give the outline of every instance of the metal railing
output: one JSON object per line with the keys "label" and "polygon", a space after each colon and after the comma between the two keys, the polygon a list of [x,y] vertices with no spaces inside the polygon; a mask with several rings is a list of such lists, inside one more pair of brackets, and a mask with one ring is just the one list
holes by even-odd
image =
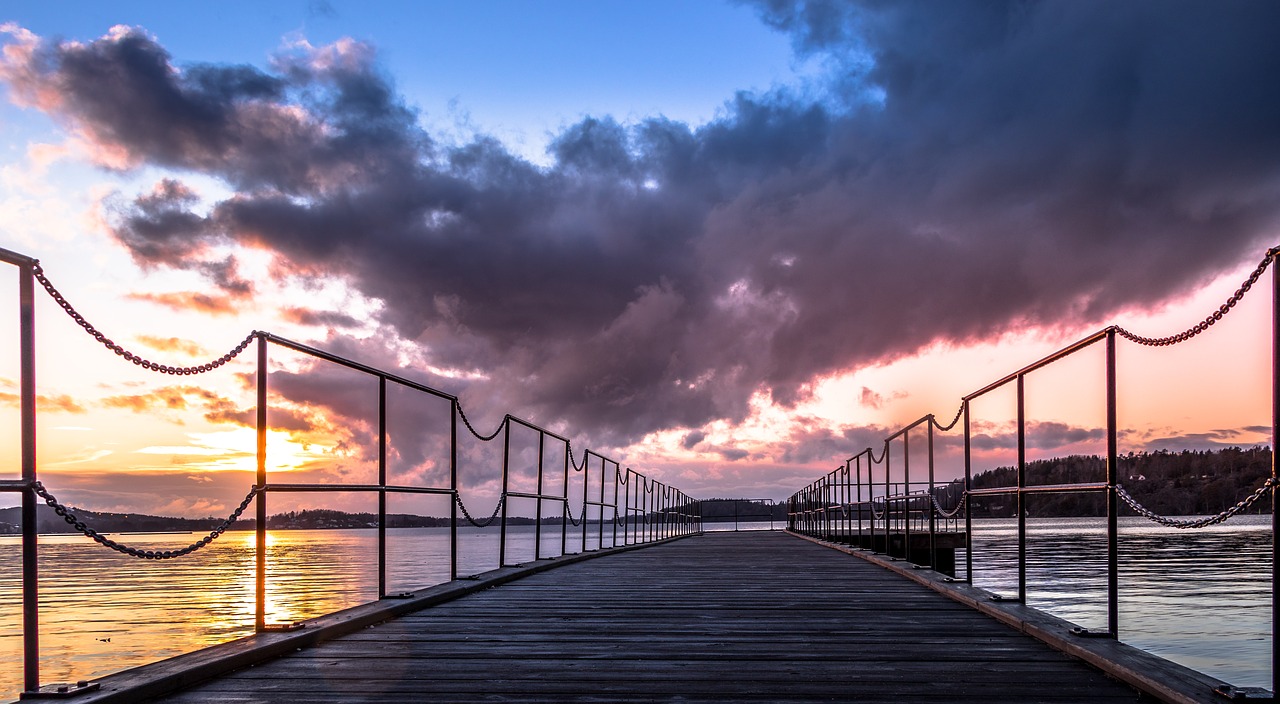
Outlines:
{"label": "metal railing", "polygon": [[[143,559],[167,559],[191,553],[214,541],[252,502],[255,516],[255,633],[293,627],[266,623],[268,496],[295,493],[340,493],[377,494],[377,597],[387,597],[387,498],[396,495],[433,495],[449,498],[450,581],[458,578],[458,530],[461,520],[482,528],[499,519],[498,567],[509,566],[507,529],[514,501],[526,500],[534,502],[534,559],[544,559],[542,533],[546,504],[560,510],[561,554],[567,554],[570,527],[581,529],[581,551],[659,541],[701,531],[700,503],[677,489],[587,449],[580,465],[574,463],[570,439],[508,413],[492,433],[484,436],[473,427],[455,396],[406,378],[271,333],[255,331],[227,355],[210,364],[185,369],[156,364],[124,350],[88,323],[54,288],[33,258],[0,248],[0,261],[18,267],[19,315],[21,478],[0,481],[0,491],[22,495],[23,681],[26,692],[40,691],[40,638],[37,509],[40,498],[76,529],[107,547]],[[184,549],[161,553],[131,548],[106,538],[76,516],[76,510],[59,502],[37,477],[36,418],[35,287],[37,280],[72,318],[98,341],[128,361],[156,372],[178,375],[198,374],[224,365],[256,341],[256,478],[239,509],[206,537]],[[272,482],[268,462],[270,351],[275,346],[320,362],[333,364],[376,380],[378,392],[377,429],[378,438],[377,479],[375,483],[353,484]],[[392,483],[388,479],[388,391],[394,389],[408,391],[449,405],[447,481],[421,485]],[[486,521],[475,520],[462,500],[459,483],[459,419],[480,443],[502,438],[501,491],[493,513]],[[534,490],[526,491],[513,487],[513,430],[536,434],[536,471]],[[555,471],[550,471],[545,460],[548,443],[558,447],[563,460]],[[576,502],[580,518],[572,518]],[[551,474],[562,475],[557,484]],[[594,529],[594,543],[587,534]]]}
{"label": "metal railing", "polygon": [[[973,583],[973,525],[969,508],[974,497],[1010,496],[1016,498],[1017,536],[1017,596],[1008,599],[1026,603],[1027,595],[1027,496],[1038,494],[1074,492],[1104,494],[1106,509],[1106,571],[1107,629],[1104,633],[1074,628],[1076,635],[1118,638],[1119,561],[1118,556],[1118,503],[1121,498],[1138,514],[1168,526],[1191,528],[1220,523],[1269,494],[1272,504],[1272,637],[1274,642],[1280,599],[1276,590],[1277,564],[1280,560],[1275,501],[1280,482],[1277,478],[1276,438],[1280,436],[1280,265],[1272,267],[1272,372],[1271,477],[1250,496],[1217,516],[1193,521],[1180,521],[1157,516],[1128,495],[1118,481],[1118,450],[1116,345],[1118,337],[1144,346],[1161,347],[1180,343],[1204,332],[1230,312],[1280,255],[1280,248],[1272,248],[1237,291],[1201,322],[1183,332],[1163,338],[1144,338],[1115,325],[1105,328],[963,397],[955,419],[948,426],[939,425],[931,414],[886,437],[879,459],[870,447],[858,453],[834,470],[789,497],[788,526],[792,531],[829,540],[846,542],[878,552],[891,552],[888,537],[898,534],[908,547],[912,531],[928,533],[928,566],[935,566],[937,537],[958,530],[958,521],[964,521],[965,581]],[[1104,346],[1105,400],[1105,480],[1048,485],[1028,482],[1026,395],[1027,377],[1099,343]],[[1017,450],[1015,484],[978,489],[972,486],[972,452],[971,403],[1011,384],[1016,392],[1016,434]],[[964,483],[934,483],[934,430],[949,430],[963,418]],[[907,448],[911,431],[927,426],[928,482],[912,481]],[[900,481],[890,481],[890,449],[896,440],[904,447]],[[1280,654],[1272,647],[1272,673],[1274,690]],[[873,480],[873,469],[884,466],[883,481]],[[901,557],[913,559],[909,546]]]}

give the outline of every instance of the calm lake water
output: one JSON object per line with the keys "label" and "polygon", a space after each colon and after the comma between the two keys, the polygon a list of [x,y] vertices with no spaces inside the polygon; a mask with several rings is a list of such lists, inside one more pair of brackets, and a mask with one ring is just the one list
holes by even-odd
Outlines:
{"label": "calm lake water", "polygon": [[[92,678],[247,635],[252,631],[254,595],[254,535],[233,531],[194,555],[160,563],[121,556],[78,536],[41,537],[41,668],[43,684]],[[1223,526],[1193,531],[1168,530],[1139,519],[1122,519],[1120,624],[1122,640],[1238,685],[1270,687],[1270,517],[1240,517]],[[270,534],[267,621],[280,623],[301,620],[375,599],[377,588],[376,532],[370,530],[276,531]],[[1030,604],[1089,628],[1106,628],[1105,531],[1098,519],[1032,520],[1029,559]],[[411,590],[446,581],[448,574],[448,529],[423,528],[388,530],[388,592]],[[21,688],[21,592],[20,539],[8,536],[0,538],[0,700],[15,699]],[[1009,520],[975,521],[975,584],[1001,593],[1016,594],[1016,522]],[[459,574],[464,576],[497,568],[498,530],[459,529]],[[115,536],[123,542],[148,549],[174,549],[200,537],[187,534]],[[509,563],[534,559],[533,526],[509,527]],[[543,526],[543,556],[560,554],[561,533]],[[569,553],[583,550],[581,531],[569,532]],[[741,529],[767,529],[770,524],[742,522]],[[733,530],[731,524],[708,524],[708,530]],[[598,547],[594,525],[586,549]]]}

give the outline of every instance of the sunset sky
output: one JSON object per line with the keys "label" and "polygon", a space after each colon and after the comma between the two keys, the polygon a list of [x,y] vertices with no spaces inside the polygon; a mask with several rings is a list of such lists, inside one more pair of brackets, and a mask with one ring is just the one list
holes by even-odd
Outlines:
{"label": "sunset sky", "polygon": [[[684,2],[299,2],[8,2],[0,10],[0,246],[40,259],[48,276],[91,323],[122,345],[166,365],[204,364],[259,329],[357,359],[455,395],[483,434],[510,411],[696,496],[782,497],[927,412],[948,423],[964,395],[1112,322],[1149,337],[1175,334],[1197,323],[1229,297],[1280,237],[1280,4],[1269,2]],[[126,363],[88,337],[42,293],[38,302],[40,478],[59,497],[89,509],[197,516],[227,514],[253,483],[253,351],[202,377],[163,377]],[[1270,271],[1243,303],[1208,333],[1173,349],[1119,348],[1121,451],[1270,444]],[[272,349],[270,465],[274,481],[363,482],[375,477],[377,383]],[[1101,346],[1028,379],[1031,456],[1103,452]],[[432,401],[396,391],[392,405],[393,481],[438,481],[447,416]],[[0,267],[0,454],[18,474],[16,271]],[[975,404],[978,469],[1013,461],[1011,391]],[[462,449],[464,496],[488,513],[501,448],[469,441]],[[958,440],[940,440],[940,477],[958,473]],[[281,496],[271,511],[322,502]],[[368,496],[337,508],[372,510]],[[400,506],[435,513],[443,504]]]}

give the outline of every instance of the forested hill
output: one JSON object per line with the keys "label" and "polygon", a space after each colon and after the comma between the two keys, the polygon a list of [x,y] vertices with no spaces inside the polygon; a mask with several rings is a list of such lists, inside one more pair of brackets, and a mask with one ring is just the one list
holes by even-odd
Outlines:
{"label": "forested hill", "polygon": [[[1230,507],[1253,493],[1271,475],[1271,449],[1263,447],[1197,451],[1128,453],[1120,457],[1118,483],[1145,507],[1161,515],[1213,515]],[[1073,456],[1029,462],[1027,466],[1027,484],[1047,485],[1106,481],[1105,459],[1098,456]],[[1027,513],[1031,516],[1100,516],[1106,513],[1104,493],[1035,494],[1027,497]],[[1014,512],[1015,499],[1011,496],[975,498],[970,510],[975,517],[1009,516]],[[986,488],[1016,485],[1016,468],[1002,467],[973,475],[973,488]],[[1250,508],[1249,513],[1270,512],[1270,497],[1265,496]],[[1121,516],[1134,514],[1121,502]]]}

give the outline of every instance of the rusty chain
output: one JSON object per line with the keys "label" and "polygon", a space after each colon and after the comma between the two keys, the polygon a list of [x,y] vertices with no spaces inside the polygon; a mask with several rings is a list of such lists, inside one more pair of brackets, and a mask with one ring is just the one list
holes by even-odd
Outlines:
{"label": "rusty chain", "polygon": [[500,497],[491,515],[485,521],[478,521],[474,519],[463,502],[459,494],[455,493],[454,496],[456,504],[461,510],[467,521],[476,528],[484,528],[490,526],[496,518],[504,505],[506,498],[505,494]]}
{"label": "rusty chain", "polygon": [[1270,489],[1278,484],[1276,477],[1270,477],[1251,495],[1242,500],[1230,508],[1214,516],[1193,520],[1182,521],[1168,518],[1157,514],[1142,505],[1119,484],[1114,485],[1118,496],[1131,508],[1136,512],[1152,521],[1165,526],[1181,529],[1188,529],[1201,528],[1222,523],[1253,505]]}
{"label": "rusty chain", "polygon": [[939,431],[944,432],[950,431],[958,422],[964,412],[965,404],[962,402],[951,422],[945,426],[939,424],[934,416],[930,415],[930,421]]}
{"label": "rusty chain", "polygon": [[177,367],[156,363],[126,350],[98,330],[77,311],[53,285],[51,281],[45,276],[40,265],[36,264],[33,268],[34,276],[53,299],[71,318],[89,334],[111,351],[138,366],[161,373],[173,375],[192,375],[207,372],[221,367],[243,352],[260,332],[253,331],[231,350],[214,361],[205,364],[187,367]]}
{"label": "rusty chain", "polygon": [[1252,273],[1229,299],[1201,322],[1178,334],[1160,338],[1150,338],[1137,335],[1119,326],[1112,326],[1115,332],[1125,338],[1140,345],[1151,346],[1166,346],[1181,343],[1203,332],[1220,320],[1237,305],[1244,296],[1259,279],[1280,252],[1280,248],[1268,250],[1263,259]]}
{"label": "rusty chain", "polygon": [[230,516],[210,531],[207,536],[185,547],[176,550],[162,551],[142,550],[121,544],[106,537],[86,524],[76,516],[75,509],[59,502],[40,482],[36,480],[32,485],[33,492],[44,499],[46,504],[54,509],[55,513],[81,533],[107,548],[138,558],[158,560],[171,559],[192,553],[206,546],[223,534],[241,515],[256,495],[262,491],[262,487],[254,486]]}

